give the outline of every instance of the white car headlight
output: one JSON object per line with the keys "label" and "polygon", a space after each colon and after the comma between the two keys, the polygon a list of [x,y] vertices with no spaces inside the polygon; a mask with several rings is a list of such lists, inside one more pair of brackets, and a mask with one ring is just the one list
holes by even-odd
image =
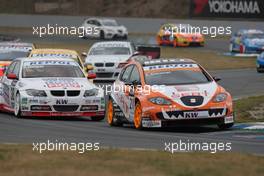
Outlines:
{"label": "white car headlight", "polygon": [[221,102],[225,101],[227,98],[227,94],[225,93],[220,93],[218,94],[214,97],[213,101],[218,103]]}
{"label": "white car headlight", "polygon": [[150,98],[149,101],[155,104],[160,105],[170,105],[171,103],[171,102],[161,97],[153,97],[155,98]]}
{"label": "white car headlight", "polygon": [[93,88],[94,89],[87,90],[85,91],[84,96],[84,97],[97,96],[99,92],[99,89]]}
{"label": "white car headlight", "polygon": [[29,96],[40,97],[47,97],[47,95],[45,91],[43,90],[29,89],[27,89],[26,92]]}

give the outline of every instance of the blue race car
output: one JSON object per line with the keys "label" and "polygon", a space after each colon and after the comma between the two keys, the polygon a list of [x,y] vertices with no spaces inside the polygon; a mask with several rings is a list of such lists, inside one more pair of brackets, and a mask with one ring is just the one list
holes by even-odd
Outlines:
{"label": "blue race car", "polygon": [[230,40],[230,49],[229,47],[230,52],[235,52],[251,54],[260,53],[264,51],[264,32],[260,30],[258,30],[252,29],[248,30],[242,29],[244,30],[240,30],[233,35]]}
{"label": "blue race car", "polygon": [[256,66],[257,64],[257,72],[262,73],[264,72],[264,52],[263,52],[258,56]]}

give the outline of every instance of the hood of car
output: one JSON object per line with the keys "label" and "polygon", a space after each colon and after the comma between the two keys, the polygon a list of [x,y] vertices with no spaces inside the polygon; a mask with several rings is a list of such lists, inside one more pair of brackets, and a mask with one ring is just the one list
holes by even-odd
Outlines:
{"label": "hood of car", "polygon": [[96,86],[91,83],[85,78],[23,78],[20,82],[18,86],[19,86],[24,89],[28,89],[47,90],[88,90],[94,88],[96,88]]}
{"label": "hood of car", "polygon": [[95,63],[100,62],[104,63],[108,62],[112,62],[116,63],[125,62],[128,60],[131,55],[88,55],[86,59],[86,63]]}
{"label": "hood of car", "polygon": [[216,93],[218,86],[215,82],[211,82],[209,83],[202,84],[188,85],[184,85],[168,86],[160,87],[158,91],[160,93],[171,100],[172,101],[185,107],[198,107],[206,105],[213,97]]}

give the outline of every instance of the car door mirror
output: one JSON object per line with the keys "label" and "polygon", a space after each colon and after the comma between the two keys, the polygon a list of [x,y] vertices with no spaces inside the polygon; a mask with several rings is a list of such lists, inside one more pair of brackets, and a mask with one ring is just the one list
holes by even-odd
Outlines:
{"label": "car door mirror", "polygon": [[82,54],[81,54],[83,57],[87,57],[87,53],[86,52],[82,52]]}
{"label": "car door mirror", "polygon": [[212,78],[217,82],[221,81],[221,78],[215,77]]}
{"label": "car door mirror", "polygon": [[95,75],[97,74],[93,72],[90,73],[89,72],[87,78],[90,79],[94,79],[98,76]]}
{"label": "car door mirror", "polygon": [[18,79],[17,75],[13,73],[9,73],[8,75],[7,73],[7,78],[13,80],[18,80]]}

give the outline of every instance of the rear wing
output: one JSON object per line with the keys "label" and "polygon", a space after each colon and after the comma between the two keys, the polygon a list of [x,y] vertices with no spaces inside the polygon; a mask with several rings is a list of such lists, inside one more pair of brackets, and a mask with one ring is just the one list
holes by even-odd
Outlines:
{"label": "rear wing", "polygon": [[151,59],[155,59],[160,58],[160,47],[157,45],[136,45],[136,49],[138,53],[138,55],[142,55],[147,56]]}

